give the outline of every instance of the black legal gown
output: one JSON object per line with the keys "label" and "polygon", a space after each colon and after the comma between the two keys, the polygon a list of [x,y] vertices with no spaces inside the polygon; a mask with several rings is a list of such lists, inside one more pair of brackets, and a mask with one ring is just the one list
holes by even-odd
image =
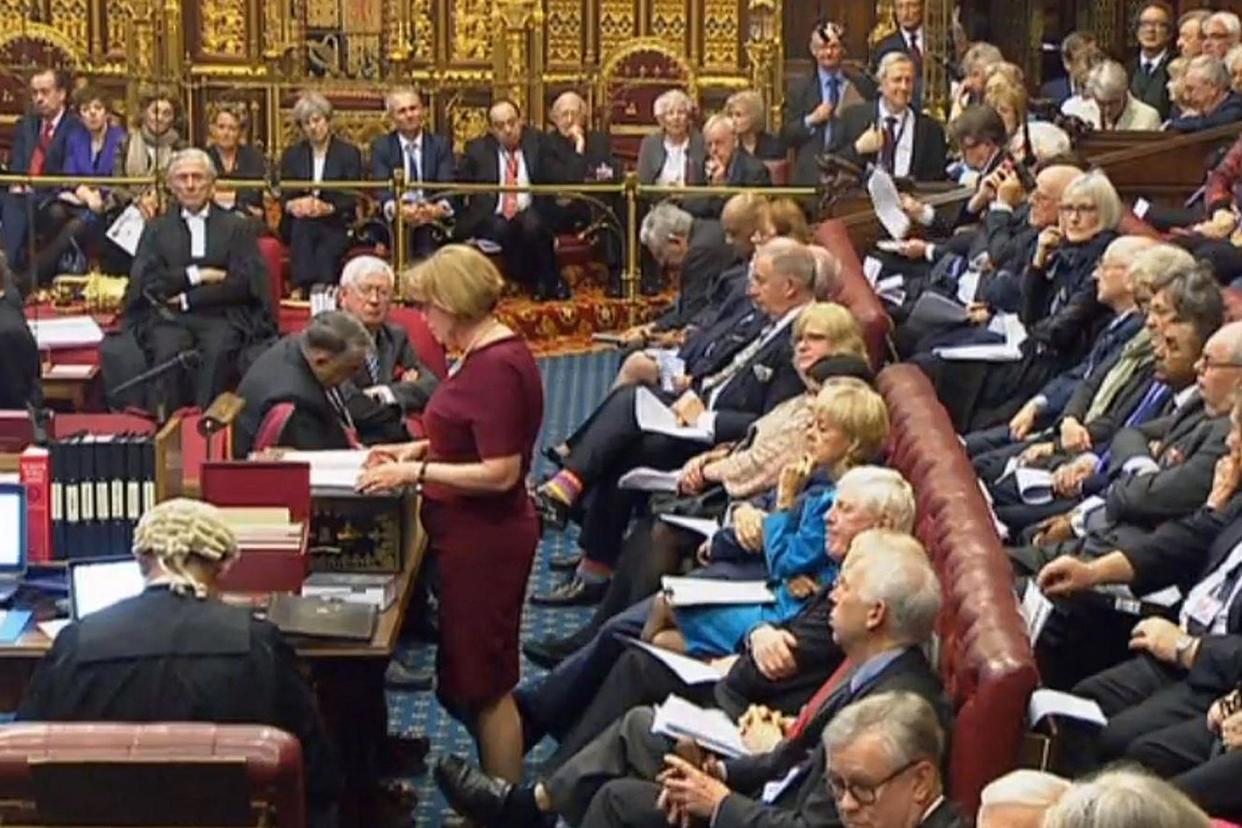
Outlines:
{"label": "black legal gown", "polygon": [[167,587],[153,587],[63,628],[36,672],[17,712],[17,720],[36,721],[196,722],[264,724],[282,729],[298,737],[302,747],[311,826],[332,826],[342,778],[310,690],[298,671],[295,654],[274,625],[253,617],[248,610],[172,592]]}

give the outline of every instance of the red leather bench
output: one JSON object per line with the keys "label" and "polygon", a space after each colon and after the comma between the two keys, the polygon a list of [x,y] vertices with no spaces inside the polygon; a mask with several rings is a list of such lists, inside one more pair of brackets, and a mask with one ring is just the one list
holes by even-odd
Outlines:
{"label": "red leather bench", "polygon": [[967,813],[975,813],[983,786],[1016,766],[1023,737],[1028,700],[1039,679],[1013,588],[1012,573],[972,467],[945,412],[924,374],[914,365],[894,365],[880,373],[877,385],[889,408],[891,424],[888,462],[914,486],[917,503],[916,534],[924,543],[942,580],[944,603],[937,630],[939,639],[938,664],[956,713],[948,785],[951,797]]}
{"label": "red leather bench", "polygon": [[815,242],[834,254],[842,264],[838,291],[833,299],[851,310],[862,328],[873,369],[878,370],[885,362],[889,353],[888,338],[892,328],[892,323],[879,299],[864,275],[861,262],[853,247],[844,224],[838,219],[831,219],[821,223],[815,231]]}
{"label": "red leather bench", "polygon": [[[279,729],[257,725],[222,725],[199,723],[122,724],[118,723],[22,723],[0,727],[0,809],[22,810],[22,824],[50,824],[39,819],[39,810],[54,806],[39,789],[38,775],[48,764],[87,768],[103,763],[159,763],[168,767],[203,766],[230,760],[243,762],[249,789],[238,792],[249,802],[256,802],[275,812],[275,823],[281,828],[303,828],[306,822],[301,746],[295,737]],[[161,796],[142,797],[132,808],[120,802],[121,813],[112,814],[92,811],[113,825],[158,824],[148,821],[161,807]],[[86,785],[58,794],[92,798],[97,795]],[[100,810],[117,805],[105,790],[99,797]],[[90,799],[74,803],[75,809],[93,804]],[[148,822],[130,821],[145,816]]]}

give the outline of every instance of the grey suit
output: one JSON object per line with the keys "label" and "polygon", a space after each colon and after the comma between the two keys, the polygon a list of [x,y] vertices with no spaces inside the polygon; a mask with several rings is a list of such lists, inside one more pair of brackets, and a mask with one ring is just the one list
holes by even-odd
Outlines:
{"label": "grey suit", "polygon": [[[358,431],[360,441],[366,445],[406,440],[410,439],[405,423],[405,415],[422,411],[438,384],[438,378],[418,357],[410,343],[408,333],[402,326],[386,322],[375,332],[377,368],[377,376],[371,377],[368,369],[365,365],[343,389],[347,407]],[[387,405],[364,394],[362,390],[376,385],[387,386],[396,398],[396,405]],[[411,382],[398,380],[398,372],[417,370],[418,378]]]}
{"label": "grey suit", "polygon": [[[637,175],[641,184],[650,185],[655,184],[667,157],[664,145],[664,135],[662,130],[644,137],[640,145],[637,163]],[[687,184],[704,184],[702,176],[706,155],[704,139],[700,132],[692,131],[689,136],[688,159]]]}

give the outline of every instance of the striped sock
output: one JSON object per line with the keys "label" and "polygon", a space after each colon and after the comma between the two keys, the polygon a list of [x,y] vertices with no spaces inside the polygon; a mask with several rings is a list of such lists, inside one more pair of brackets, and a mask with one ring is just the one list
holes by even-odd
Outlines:
{"label": "striped sock", "polygon": [[564,469],[544,483],[543,488],[548,495],[568,505],[575,503],[582,491],[583,485],[579,478],[571,471]]}

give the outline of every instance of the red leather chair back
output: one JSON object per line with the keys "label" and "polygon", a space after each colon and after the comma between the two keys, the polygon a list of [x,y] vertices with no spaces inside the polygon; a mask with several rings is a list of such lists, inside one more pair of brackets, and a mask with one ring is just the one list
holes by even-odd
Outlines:
{"label": "red leather chair back", "polygon": [[279,729],[261,725],[223,725],[200,723],[121,724],[117,723],[21,723],[0,727],[0,800],[32,802],[36,800],[31,767],[42,763],[96,763],[102,761],[156,761],[170,765],[197,764],[225,759],[244,760],[252,800],[273,807],[279,828],[304,828],[306,820],[301,746],[295,737]]}
{"label": "red leather chair back", "polygon": [[260,253],[267,265],[271,299],[273,310],[278,309],[284,294],[284,289],[287,273],[287,264],[289,260],[289,253],[282,243],[275,236],[263,235],[258,238],[257,242]]}
{"label": "red leather chair back", "polygon": [[944,603],[937,627],[939,639],[939,668],[956,713],[950,760],[949,794],[965,813],[975,813],[983,786],[1016,766],[1023,736],[1028,699],[1038,682],[1037,670],[1013,589],[1012,571],[972,467],[945,412],[925,375],[913,365],[894,365],[879,374],[877,385],[890,410],[889,465],[899,470],[914,487],[917,503],[916,534],[925,545],[941,579]]}
{"label": "red leather chair back", "polygon": [[841,262],[841,272],[837,294],[831,298],[850,309],[861,326],[874,370],[878,370],[885,362],[888,351],[888,337],[892,328],[892,323],[881,302],[868,282],[844,224],[838,218],[821,222],[815,233],[815,242],[834,254]]}
{"label": "red leather chair back", "polygon": [[771,180],[772,186],[779,187],[784,187],[789,185],[791,174],[791,163],[786,157],[785,159],[769,160],[762,161],[768,169]]}
{"label": "red leather chair back", "polygon": [[439,378],[443,379],[447,372],[447,358],[445,348],[435,338],[428,326],[422,310],[412,307],[394,306],[389,313],[389,321],[404,327],[409,335],[411,344],[417,355]]}

